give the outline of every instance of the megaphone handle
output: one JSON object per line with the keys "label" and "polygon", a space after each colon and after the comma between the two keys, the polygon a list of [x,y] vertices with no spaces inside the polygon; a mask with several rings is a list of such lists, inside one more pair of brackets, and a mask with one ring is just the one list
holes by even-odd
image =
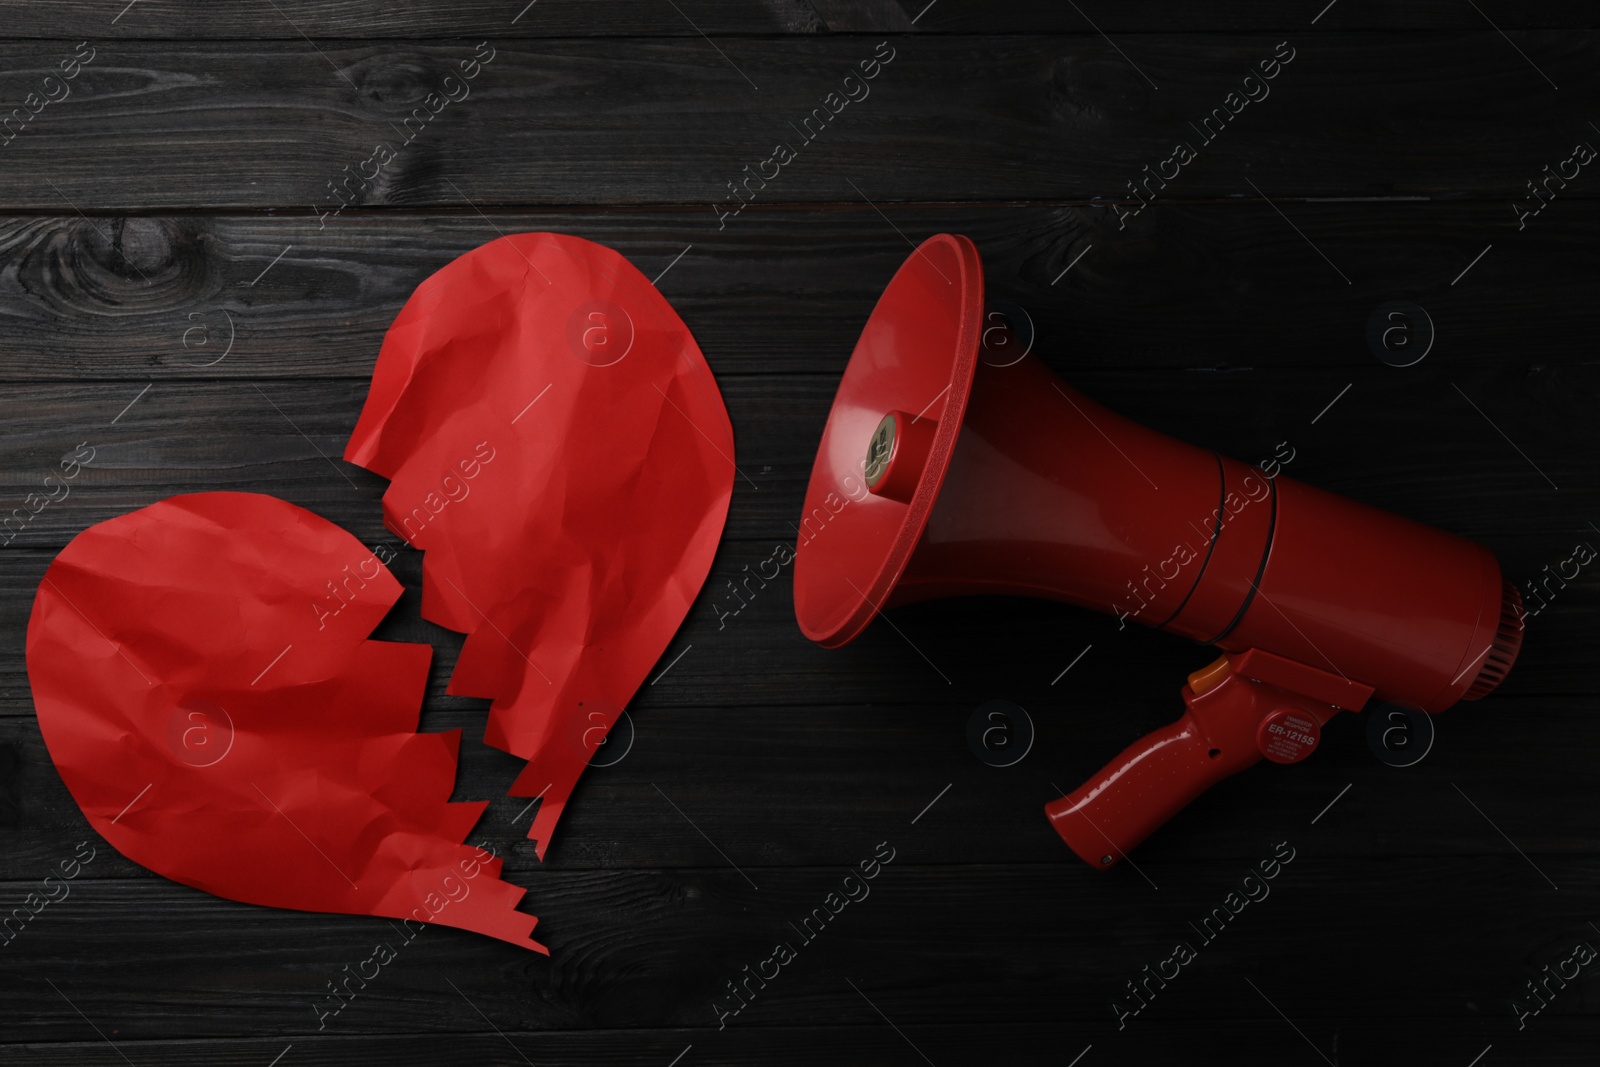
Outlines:
{"label": "megaphone handle", "polygon": [[1080,858],[1100,870],[1115,866],[1125,855],[1209,787],[1269,756],[1276,762],[1295,762],[1309,754],[1320,740],[1320,728],[1339,708],[1229,670],[1227,656],[1206,672],[1197,672],[1183,690],[1186,712],[1181,718],[1135,742],[1077,789],[1045,807],[1054,828]]}

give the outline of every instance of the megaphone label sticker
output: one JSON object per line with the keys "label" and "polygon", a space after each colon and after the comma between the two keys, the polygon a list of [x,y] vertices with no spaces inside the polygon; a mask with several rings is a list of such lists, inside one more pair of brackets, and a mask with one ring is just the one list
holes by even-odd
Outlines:
{"label": "megaphone label sticker", "polygon": [[1320,741],[1320,725],[1308,715],[1296,709],[1277,709],[1263,720],[1258,728],[1257,741],[1262,754],[1271,761],[1286,764],[1300,761],[1310,754]]}

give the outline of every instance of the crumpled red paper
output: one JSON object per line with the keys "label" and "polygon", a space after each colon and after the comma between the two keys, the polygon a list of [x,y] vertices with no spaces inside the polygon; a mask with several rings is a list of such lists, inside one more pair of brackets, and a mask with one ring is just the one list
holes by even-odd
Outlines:
{"label": "crumpled red paper", "polygon": [[268,495],[217,492],[174,497],[88,528],[51,563],[36,595],[27,635],[27,665],[40,728],[54,763],[94,829],[124,856],[174,880],[226,898],[274,907],[416,919],[471,930],[546,953],[531,937],[537,918],[514,909],[525,890],[498,879],[502,862],[462,843],[487,802],[450,802],[461,731],[416,733],[431,650],[425,645],[368,640],[403,588],[359,540],[313,513]]}
{"label": "crumpled red paper", "polygon": [[732,429],[720,393],[693,336],[649,280],[615,251],[577,237],[529,232],[492,241],[447,265],[420,285],[385,335],[369,396],[344,458],[392,480],[383,500],[386,526],[424,552],[423,616],[468,636],[450,684],[451,693],[493,699],[485,741],[529,761],[509,793],[542,799],[530,832],[540,856],[580,774],[681,623],[706,578],[726,518],[735,470]]}

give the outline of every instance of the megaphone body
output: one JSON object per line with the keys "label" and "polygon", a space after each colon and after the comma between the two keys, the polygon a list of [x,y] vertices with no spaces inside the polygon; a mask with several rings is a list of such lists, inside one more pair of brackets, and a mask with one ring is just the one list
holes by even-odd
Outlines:
{"label": "megaphone body", "polygon": [[812,473],[795,563],[795,611],[805,635],[831,648],[852,640],[878,611],[923,599],[978,594],[1023,595],[1064,601],[1217,646],[1224,655],[1183,685],[1184,716],[1131,746],[1083,785],[1045,810],[1073,852],[1097,868],[1108,868],[1210,785],[1259,761],[1296,762],[1317,748],[1323,723],[1339,710],[1359,711],[1373,697],[1432,713],[1487,694],[1505,677],[1521,645],[1521,603],[1490,552],[1473,542],[1170,438],[1110,411],[1072,388],[1028,354],[1018,358],[985,350],[981,261],[969,239],[939,234],[917,249],[886,289],[846,369]]}

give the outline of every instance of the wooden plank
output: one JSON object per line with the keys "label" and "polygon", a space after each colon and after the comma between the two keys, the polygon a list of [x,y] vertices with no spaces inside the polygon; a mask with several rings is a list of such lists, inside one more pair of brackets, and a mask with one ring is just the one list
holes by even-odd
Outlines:
{"label": "wooden plank", "polygon": [[401,7],[372,0],[275,0],[275,4],[231,9],[194,0],[154,3],[143,0],[110,5],[89,0],[62,0],[46,5],[20,0],[0,0],[0,14],[11,38],[202,39],[300,39],[457,37],[486,38],[682,36],[745,34],[915,32],[925,33],[1084,33],[1096,28],[1110,33],[1219,32],[1487,29],[1490,22],[1508,30],[1596,27],[1594,7],[1575,1],[1530,5],[1488,5],[1482,14],[1451,0],[1422,0],[1402,5],[1345,0],[1295,7],[1267,0],[1241,0],[1216,9],[1176,0],[1154,0],[1136,5],[1094,4],[1073,6],[1002,0],[977,6],[949,0],[692,0],[678,7],[641,0],[588,0],[581,4],[531,4],[524,0],[416,0]]}
{"label": "wooden plank", "polygon": [[[630,703],[633,741],[616,765],[588,770],[543,865],[523,838],[531,818],[528,800],[503,796],[522,764],[483,745],[484,704],[429,694],[422,728],[464,730],[457,798],[492,802],[479,830],[511,853],[513,872],[539,878],[547,870],[738,864],[742,869],[849,863],[859,827],[933,826],[944,838],[946,863],[1023,862],[1077,869],[1080,865],[1050,830],[1041,807],[1081,782],[1141,735],[1178,717],[1181,679],[1211,657],[1146,639],[1109,654],[1098,645],[1062,687],[1023,675],[1012,662],[989,662],[996,674],[976,674],[974,661],[960,683],[929,699],[861,701],[863,662],[879,657],[903,660],[896,636],[874,632],[860,648],[831,654],[807,649],[799,635],[738,658],[728,686],[743,684],[743,693],[692,704],[658,684]],[[1261,765],[1214,788],[1141,849],[1135,860],[1159,883],[1165,870],[1246,857],[1262,834],[1296,831],[1333,805],[1318,825],[1326,854],[1354,863],[1418,855],[1489,857],[1514,855],[1497,826],[1558,882],[1594,855],[1588,770],[1600,755],[1600,738],[1590,724],[1592,697],[1529,695],[1509,685],[1506,693],[1444,713],[1433,750],[1414,768],[1381,765],[1368,745],[1366,719],[1344,715],[1329,725],[1323,753],[1296,768]],[[50,761],[28,708],[26,687],[8,680],[0,748],[13,770],[0,793],[0,825],[6,825],[11,869],[47,873],[57,854],[90,832]],[[1027,708],[1036,736],[1025,760],[1000,771],[982,762],[969,746],[966,730],[981,704],[999,697]],[[920,645],[962,675],[947,645],[908,622]],[[115,856],[95,868],[99,876],[138,877],[139,869]],[[698,642],[678,670],[730,652]],[[897,679],[911,695],[928,688],[904,661]],[[1045,651],[1024,666],[1037,675],[1067,658]],[[777,664],[811,658],[808,677]],[[1144,885],[1134,870],[1116,875],[1123,886]],[[1546,884],[1528,868],[1529,888]]]}
{"label": "wooden plank", "polygon": [[[393,1067],[431,1067],[444,1062],[514,1066],[523,1062],[516,1051],[524,1048],[540,1062],[618,1067],[676,1067],[670,1061],[707,1067],[746,1067],[749,1063],[870,1067],[921,1063],[916,1051],[924,1047],[947,1063],[990,1063],[1001,1040],[1008,1066],[1059,1067],[1091,1047],[1122,1062],[1180,1063],[1197,1067],[1235,1067],[1242,1062],[1280,1063],[1319,1062],[1278,1015],[1257,1015],[1241,1002],[1216,1019],[1142,1022],[1133,1037],[1114,1036],[1093,1044],[1079,1030],[1046,1022],[1008,1023],[1004,1029],[947,1022],[920,1026],[915,1049],[889,1026],[816,1024],[716,1032],[646,1028],[545,1032],[414,1034],[399,1030],[357,1037],[298,1036],[292,1044],[293,1062],[311,1067],[344,1067],[358,1054]],[[1337,1027],[1337,1040],[1322,1045],[1370,1063],[1391,1055],[1413,1063],[1443,1052],[1465,1063],[1494,1042],[1484,1034],[1548,1067],[1590,1067],[1597,1031],[1592,1020],[1577,1015],[1543,1017],[1529,1033],[1506,1035],[1502,1019],[1406,1017],[1398,1014],[1378,1019],[1367,1017]],[[134,1062],[190,1067],[261,1067],[292,1043],[252,1036],[232,1039],[122,1042]],[[0,1054],[26,1056],[27,1063],[71,1067],[124,1064],[113,1049],[94,1040],[0,1046]],[[1241,1061],[1241,1049],[1260,1050],[1261,1061]]]}
{"label": "wooden plank", "polygon": [[[1579,897],[1596,889],[1594,862],[1561,893],[1528,890],[1522,860],[1397,859],[1378,865],[1326,860],[1314,832],[1294,834],[1280,854],[1294,857],[1227,923],[1213,921],[1209,943],[1196,930],[1258,864],[1187,869],[1152,891],[1075,870],[1033,866],[922,866],[918,853],[944,853],[936,830],[861,835],[863,859],[887,836],[896,857],[831,918],[797,934],[799,923],[845,883],[842,868],[762,870],[759,891],[729,872],[691,869],[549,874],[536,887],[552,961],[461,931],[428,928],[403,941],[404,929],[377,919],[264,910],[216,899],[170,883],[83,879],[29,922],[6,948],[13,962],[10,1041],[93,1041],[85,1016],[116,1041],[193,1040],[268,1034],[283,1044],[307,1036],[359,1037],[394,1032],[456,1036],[493,1027],[524,1037],[532,1057],[546,1034],[585,1028],[689,1029],[672,1051],[758,1032],[769,1048],[796,1022],[869,1034],[890,1018],[913,1043],[959,1016],[972,1031],[1074,1034],[1069,1057],[1090,1042],[1125,1043],[1128,1058],[1171,1041],[1162,1024],[1250,1023],[1286,1063],[1311,1056],[1270,1005],[1251,992],[1248,978],[1325,1049],[1337,1034],[1371,1028],[1362,1044],[1411,1022],[1441,1040],[1440,1028],[1481,1027],[1478,1048],[1517,1034],[1510,1004],[1527,976],[1594,936]],[[1133,1003],[1124,985],[1169,956],[1181,940],[1197,955],[1119,1034],[1113,1001]],[[727,986],[771,956],[777,942],[788,942],[794,955],[735,1015]],[[396,956],[332,1016],[327,983],[356,970],[385,942]],[[1581,994],[1571,989],[1531,1030],[1571,1014]],[[1474,951],[1460,954],[1460,930],[1471,926]],[[1276,845],[1261,839],[1255,860],[1273,859]],[[1458,952],[1452,972],[1439,970],[1440,953]],[[1340,921],[1342,938],[1329,941],[1328,920]]]}
{"label": "wooden plank", "polygon": [[[1158,198],[1481,195],[1509,203],[1592,132],[1578,103],[1597,89],[1596,38],[1590,31],[1534,31],[1519,42],[1535,70],[1499,33],[1325,34],[1279,48],[1269,37],[1147,34],[1124,42],[1136,69],[1096,36],[952,38],[790,37],[640,40],[621,50],[605,39],[502,43],[465,83],[457,65],[474,62],[474,44],[282,41],[239,44],[112,41],[63,88],[6,147],[0,202],[5,209],[60,212],[65,200],[83,212],[271,208],[319,218],[347,201],[365,207],[663,203],[735,206],[734,181],[761,200],[807,202],[1120,198],[1132,201],[1147,166],[1170,177],[1147,187]],[[16,107],[74,54],[61,42],[13,42],[0,47]],[[1439,93],[1461,81],[1473,84],[1473,107],[1440,111]],[[1252,89],[1242,80],[1280,52],[1294,61]],[[1224,101],[1242,87],[1261,98],[1231,118]],[[1560,195],[1593,196],[1596,185],[1580,175]],[[845,83],[876,56],[875,79]],[[1197,158],[1167,164],[1181,139]],[[1202,119],[1221,108],[1211,134],[1201,135]]]}
{"label": "wooden plank", "polygon": [[[881,1067],[917,1055],[892,1029],[820,1026],[777,1029],[693,1044],[694,1033],[641,1030],[545,1034],[529,1047],[556,1062],[594,1064],[598,1067],[660,1067],[692,1045],[696,1065],[741,1067],[752,1062],[802,1065],[823,1062],[840,1067]],[[1241,1062],[1239,1049],[1260,1047],[1262,1031],[1283,1023],[1278,1018],[1230,1017],[1205,1022],[1206,1041],[1196,1041],[1194,1022],[1148,1025],[1138,1053],[1161,1062],[1179,1062],[1197,1067],[1234,1067]],[[398,1034],[359,1039],[359,1049],[394,1067],[426,1067],[451,1060],[475,1063],[520,1063],[505,1043],[502,1036],[484,1033],[440,1036]],[[1446,1044],[1451,1053],[1463,1052],[1463,1063],[1484,1047],[1470,1047],[1470,1035],[1480,1030],[1440,1020],[1436,1034],[1422,1031],[1432,1020],[1394,1021],[1389,1027],[1367,1022],[1360,1033],[1341,1032],[1341,1050],[1355,1049],[1368,1056],[1400,1055],[1415,1063]],[[284,1048],[268,1039],[243,1038],[230,1041],[148,1042],[129,1047],[134,1056],[173,1066],[260,1067]],[[1589,1067],[1595,1035],[1592,1026],[1583,1018],[1553,1018],[1517,1047],[1530,1049],[1548,1067]],[[1091,1045],[1075,1044],[1078,1035],[1040,1026],[1007,1026],[1004,1039],[1007,1062],[1022,1067],[1056,1067]],[[953,1024],[924,1027],[919,1044],[942,1051],[954,1062],[981,1062],[994,1053],[994,1032]],[[52,1064],[121,1063],[103,1044],[27,1045],[28,1063]],[[348,1062],[357,1041],[311,1037],[294,1044],[297,1061],[312,1067],[340,1067]],[[1273,1044],[1270,1054],[1292,1056],[1289,1046]]]}
{"label": "wooden plank", "polygon": [[[181,1041],[118,1042],[135,1063],[158,1063],[175,1067],[261,1067],[292,1046],[293,1063],[313,1067],[347,1067],[357,1055],[394,1067],[435,1067],[442,1063],[523,1065],[522,1053],[538,1064],[582,1064],[597,1067],[665,1067],[681,1056],[677,1067],[746,1067],[750,1064],[828,1064],[840,1067],[883,1067],[917,1055],[894,1030],[880,1022],[879,1026],[804,1025],[706,1033],[702,1030],[645,1028],[577,1029],[533,1034],[517,1031],[420,1034],[399,1030],[363,1036],[298,1035],[293,1041],[259,1037]],[[0,1046],[0,1056],[26,1056],[29,1063],[75,1067],[123,1064],[114,1050],[91,1036],[91,1041]],[[946,1023],[924,1029],[919,1042],[961,1062],[978,1062],[993,1049],[989,1032]],[[1008,1062],[1019,1065],[1060,1065],[1059,1034],[1046,1024],[1008,1028]],[[1562,1032],[1579,1033],[1581,1028],[1563,1025]],[[1548,1060],[1558,1066],[1582,1061]]]}
{"label": "wooden plank", "polygon": [[[1353,0],[1320,0],[1304,5],[1288,5],[1268,0],[1242,0],[1217,8],[1174,0],[1131,4],[1042,4],[1019,2],[965,4],[949,0],[902,0],[900,7],[916,18],[915,28],[922,33],[992,34],[997,26],[1007,33],[1066,33],[1090,30],[1127,34],[1231,31],[1306,34],[1359,30],[1480,30],[1493,24],[1507,30],[1553,27],[1594,27],[1596,11],[1580,3],[1527,5],[1488,4],[1480,11],[1445,0],[1429,0],[1399,5]],[[856,15],[850,28],[891,28],[892,20],[869,21]],[[813,0],[813,5],[835,28],[828,4]],[[843,0],[838,6],[852,9],[869,7]]]}
{"label": "wooden plank", "polygon": [[[1530,376],[1547,402],[1587,390],[1588,295],[1600,279],[1600,249],[1587,237],[1600,222],[1600,205],[1578,200],[1553,203],[1520,232],[1506,202],[1282,204],[1293,225],[1267,204],[1153,204],[1121,231],[1109,210],[1089,205],[884,206],[751,208],[720,232],[711,210],[545,211],[349,214],[320,229],[300,218],[179,214],[85,220],[75,215],[0,218],[0,253],[15,266],[0,274],[0,314],[10,342],[0,352],[0,381],[126,381],[132,395],[147,382],[180,379],[368,378],[384,332],[416,285],[444,263],[504,233],[544,230],[572,233],[616,247],[658,284],[692,329],[717,374],[839,374],[876,299],[914,241],[941,231],[968,234],[982,249],[989,293],[1026,306],[1038,329],[1037,351],[1072,376],[1113,368],[1190,373],[1174,397],[1209,377],[1239,383],[1248,368],[1295,368],[1304,381],[1286,382],[1309,419],[1346,383],[1357,383],[1352,401],[1420,379],[1454,397],[1450,379],[1469,389],[1494,370]],[[1380,306],[1401,298],[1424,306],[1438,340],[1428,360],[1403,372],[1385,365],[1368,345],[1365,330]]]}
{"label": "wooden plank", "polygon": [[[674,12],[673,5],[639,0],[589,0],[576,4],[513,0],[415,0],[399,6],[371,0],[281,0],[231,9],[193,0],[155,3],[135,0],[109,5],[86,0],[64,0],[45,9],[22,0],[0,0],[0,14],[11,38],[103,39],[111,42],[133,39],[210,39],[293,40],[305,45],[306,39],[394,38],[477,39],[490,38],[681,36],[700,38],[701,34],[769,34],[814,33],[825,28],[813,8],[803,0],[690,0]],[[1577,13],[1549,15],[1558,24]]]}

